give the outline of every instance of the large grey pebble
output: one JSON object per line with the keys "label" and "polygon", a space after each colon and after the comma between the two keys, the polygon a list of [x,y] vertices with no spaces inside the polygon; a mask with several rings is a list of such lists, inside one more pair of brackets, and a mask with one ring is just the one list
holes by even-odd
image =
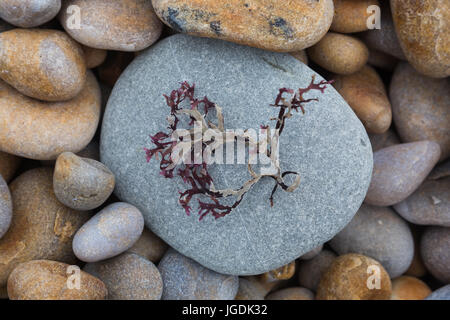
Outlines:
{"label": "large grey pebble", "polygon": [[113,300],[159,300],[162,294],[163,286],[161,275],[157,268],[153,263],[138,255],[133,253],[124,253],[120,255],[104,261],[86,264],[83,270],[98,278],[104,282],[108,290],[108,299]]}
{"label": "large grey pebble", "polygon": [[81,260],[87,262],[95,262],[107,259],[115,256],[129,249],[139,238],[142,233],[144,226],[144,221],[141,212],[135,207],[129,204],[119,202],[107,206],[93,217],[80,228],[75,235],[73,242],[73,250],[76,256]]}
{"label": "large grey pebble", "polygon": [[450,300],[450,284],[447,285],[442,287],[432,292],[425,300]]}
{"label": "large grey pebble", "polygon": [[158,266],[162,276],[164,287],[162,298],[164,300],[234,300],[239,286],[239,281],[237,276],[224,275],[205,268],[191,259],[184,256],[170,248],[161,261]]}
{"label": "large grey pebble", "polygon": [[318,255],[313,258],[309,260],[300,262],[298,268],[298,278],[300,286],[307,288],[311,290],[316,291],[323,274],[325,273],[328,268],[335,259],[338,256],[330,250],[324,249]]}
{"label": "large grey pebble", "polygon": [[428,227],[424,232],[421,239],[421,255],[426,268],[435,278],[447,284],[450,283],[450,228],[444,227]]}
{"label": "large grey pebble", "polygon": [[7,184],[0,174],[0,239],[6,233],[11,223],[12,215],[12,201],[10,192]]}
{"label": "large grey pebble", "polygon": [[374,165],[371,182],[364,202],[371,205],[384,206],[389,206],[401,202],[414,192],[425,179],[439,159],[440,155],[440,147],[436,142],[428,141],[415,142],[400,144],[381,149],[374,153]]}
{"label": "large grey pebble", "polygon": [[300,260],[309,260],[315,257],[316,256],[321,252],[323,248],[323,244],[321,245],[320,245],[310,251],[306,253],[300,257]]}
{"label": "large grey pebble", "polygon": [[[211,215],[199,222],[197,211],[188,217],[178,201],[180,191],[188,186],[180,179],[166,179],[159,174],[159,161],[146,162],[144,147],[152,146],[148,135],[167,130],[166,120],[169,110],[162,95],[178,88],[181,81],[195,83],[198,97],[206,96],[222,107],[227,128],[253,128],[258,131],[261,124],[276,116],[276,110],[270,107],[281,87],[299,88],[308,86],[314,74],[318,82],[321,77],[291,55],[264,51],[223,41],[188,36],[179,34],[162,40],[138,56],[120,77],[110,97],[103,123],[101,142],[101,159],[116,176],[116,194],[121,200],[136,205],[143,213],[148,227],[172,247],[210,269],[220,273],[239,275],[260,274],[283,266],[330,239],[348,223],[361,204],[368,187],[372,166],[372,151],[365,129],[349,106],[330,85],[323,94],[313,92],[310,97],[318,97],[319,101],[306,106],[306,115],[297,114],[287,122],[280,145],[281,168],[300,172],[302,181],[298,190],[292,193],[277,191],[272,208],[269,199],[273,186],[271,179],[263,179],[248,192],[239,206],[229,215],[216,221]],[[249,178],[246,165],[212,165],[210,171],[217,186],[239,186]]]}
{"label": "large grey pebble", "polygon": [[0,0],[0,17],[3,19],[16,26],[24,28],[30,28],[39,26],[53,19],[58,13],[61,7],[61,0]]}
{"label": "large grey pebble", "polygon": [[337,235],[330,241],[330,245],[338,254],[357,253],[370,257],[380,262],[392,278],[402,275],[409,267],[412,261],[414,253],[414,240],[409,225],[395,213],[392,209],[388,208],[363,205],[349,224]]}

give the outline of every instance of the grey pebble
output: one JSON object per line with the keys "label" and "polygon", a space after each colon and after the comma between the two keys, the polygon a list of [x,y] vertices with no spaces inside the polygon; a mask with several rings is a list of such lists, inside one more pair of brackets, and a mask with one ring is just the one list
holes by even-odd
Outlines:
{"label": "grey pebble", "polygon": [[6,182],[0,174],[0,240],[10,227],[12,216],[12,201],[10,192],[8,186]]}
{"label": "grey pebble", "polygon": [[61,7],[61,0],[4,0],[0,2],[0,17],[3,19],[16,26],[24,28],[30,28],[39,26],[53,19],[58,13]]}
{"label": "grey pebble", "polygon": [[311,259],[306,261],[300,261],[298,268],[298,278],[300,286],[307,288],[311,290],[316,291],[323,274],[325,273],[328,268],[335,259],[338,256],[330,250],[324,249],[318,255]]}
{"label": "grey pebble", "polygon": [[427,227],[422,236],[420,245],[423,262],[428,271],[437,279],[445,283],[450,283],[450,228],[444,227]]}
{"label": "grey pebble", "polygon": [[442,287],[432,292],[425,300],[450,300],[450,284],[447,285]]}

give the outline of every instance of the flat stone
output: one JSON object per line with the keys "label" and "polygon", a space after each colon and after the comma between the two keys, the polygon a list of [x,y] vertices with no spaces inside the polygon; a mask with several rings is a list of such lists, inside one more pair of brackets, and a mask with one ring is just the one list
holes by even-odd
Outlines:
{"label": "flat stone", "polygon": [[421,255],[426,268],[435,278],[444,283],[450,283],[450,228],[432,226],[434,227],[427,227],[422,235],[421,242]]}
{"label": "flat stone", "polygon": [[61,7],[61,0],[2,0],[0,3],[0,18],[1,18],[16,26],[24,28],[30,28],[39,26],[53,19],[58,13]]}
{"label": "flat stone", "polygon": [[[220,273],[238,275],[260,274],[283,266],[330,239],[348,223],[360,206],[370,180],[372,165],[372,153],[370,143],[364,128],[351,109],[330,85],[323,94],[310,94],[320,101],[306,106],[306,115],[297,114],[287,122],[280,144],[280,159],[282,168],[299,172],[303,180],[295,193],[277,192],[274,199],[274,206],[270,207],[269,197],[273,187],[273,181],[264,178],[248,192],[239,206],[229,216],[216,220],[209,216],[200,221],[196,214],[188,216],[178,202],[180,190],[186,189],[186,184],[180,179],[166,179],[160,175],[159,164],[155,159],[147,163],[143,148],[152,146],[148,136],[167,129],[166,118],[170,111],[163,96],[178,88],[181,81],[195,83],[198,97],[206,96],[223,108],[226,129],[258,129],[277,114],[270,106],[281,87],[299,88],[308,86],[314,73],[317,81],[323,79],[304,64],[287,54],[273,53],[218,40],[197,38],[184,35],[176,35],[165,39],[137,57],[122,75],[115,87],[109,100],[103,123],[101,142],[101,159],[116,176],[116,195],[123,201],[133,204],[143,212],[147,226],[173,248],[210,269]],[[213,165],[209,170],[218,186],[238,186],[248,180],[247,165]],[[153,81],[156,73],[159,81]]]}
{"label": "flat stone", "polygon": [[12,215],[12,204],[11,195],[7,184],[0,174],[0,240],[8,229],[11,223]]}

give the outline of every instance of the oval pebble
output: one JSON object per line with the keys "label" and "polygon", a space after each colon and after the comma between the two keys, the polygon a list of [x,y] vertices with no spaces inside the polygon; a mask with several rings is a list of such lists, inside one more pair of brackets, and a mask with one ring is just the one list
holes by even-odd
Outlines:
{"label": "oval pebble", "polygon": [[89,71],[84,89],[75,99],[64,102],[47,103],[26,97],[5,83],[0,80],[0,118],[0,123],[6,123],[0,126],[0,150],[12,154],[37,160],[55,160],[60,153],[67,151],[76,153],[81,150],[92,140],[98,125],[100,114],[100,89],[94,75]]}
{"label": "oval pebble", "polygon": [[365,199],[365,203],[379,206],[388,206],[393,205],[402,201],[412,194],[422,183],[438,161],[440,156],[440,148],[437,143],[430,141],[415,142],[400,144],[381,149],[374,153],[374,167],[371,182]]}
{"label": "oval pebble", "polygon": [[431,294],[431,289],[421,280],[417,278],[408,276],[402,276],[392,280],[392,291],[391,300],[422,300]]}
{"label": "oval pebble", "polygon": [[127,203],[119,202],[107,206],[93,217],[80,228],[75,235],[73,241],[73,250],[76,256],[81,260],[87,262],[96,262],[113,257],[131,248],[141,235],[144,227],[144,221],[141,212],[135,207]]}
{"label": "oval pebble", "polygon": [[124,253],[116,257],[100,262],[90,263],[86,264],[83,270],[104,282],[108,290],[108,300],[158,300],[161,298],[163,287],[162,279],[160,273],[154,264],[140,256],[132,253]]}
{"label": "oval pebble", "polygon": [[290,287],[292,288],[287,288],[276,291],[268,295],[265,300],[314,300],[314,293],[308,289],[300,287]]}
{"label": "oval pebble", "polygon": [[93,48],[85,46],[82,46],[82,48],[84,53],[86,64],[87,69],[91,69],[95,68],[99,66],[104,62],[105,62],[107,55],[108,52],[105,50]]}
{"label": "oval pebble", "polygon": [[2,0],[0,3],[0,18],[1,18],[18,27],[26,28],[37,27],[53,19],[58,13],[61,7],[61,0]]}
{"label": "oval pebble", "polygon": [[[14,269],[9,278],[7,286],[9,298],[12,300],[101,300],[105,299],[107,292],[105,284],[100,280],[81,270],[75,271],[78,267],[54,261],[44,260],[34,260],[19,265]],[[73,283],[71,277],[75,272],[79,272],[79,283]],[[68,283],[75,285],[80,284],[79,288],[75,287],[71,288]]]}
{"label": "oval pebble", "polygon": [[82,158],[70,152],[65,152],[58,157],[56,162],[53,179],[53,185],[55,194],[62,203],[71,208],[78,210],[91,210],[99,207],[107,200],[114,190],[115,180],[113,173],[102,163],[92,159]]}
{"label": "oval pebble", "polygon": [[164,300],[233,300],[237,293],[239,286],[239,281],[238,276],[224,275],[205,268],[193,260],[182,255],[170,248],[161,261],[158,266],[162,276],[164,287],[162,298]]}
{"label": "oval pebble", "polygon": [[167,250],[169,246],[162,240],[152,232],[145,227],[141,236],[137,241],[128,251],[129,252],[137,254],[154,263],[159,262]]}
{"label": "oval pebble", "polygon": [[421,239],[421,253],[423,261],[427,269],[435,278],[444,283],[450,283],[450,228],[442,227],[428,227],[424,232]]}
{"label": "oval pebble", "polygon": [[298,278],[300,286],[307,288],[311,290],[316,291],[319,284],[320,280],[331,264],[335,260],[337,255],[333,252],[324,248],[318,255],[311,259],[306,261],[300,261],[298,269]]}
{"label": "oval pebble", "polygon": [[0,240],[8,229],[11,223],[12,215],[12,204],[11,195],[7,184],[0,174]]}
{"label": "oval pebble", "polygon": [[57,30],[29,29],[14,29],[0,34],[0,78],[26,96],[45,101],[66,101],[76,97],[81,91],[85,85],[86,79],[86,66],[83,52],[80,46],[65,33]]}

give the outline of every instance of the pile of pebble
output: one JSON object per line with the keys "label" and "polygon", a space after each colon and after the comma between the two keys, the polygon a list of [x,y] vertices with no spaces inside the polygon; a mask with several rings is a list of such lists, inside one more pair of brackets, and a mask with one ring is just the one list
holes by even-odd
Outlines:
{"label": "pile of pebble", "polygon": [[[450,71],[450,2],[437,0],[408,1],[400,0],[294,0],[286,7],[283,1],[219,0],[0,0],[0,299],[219,299],[232,300],[395,299],[450,299]],[[202,223],[203,230],[214,220],[200,221],[172,211],[170,221],[157,218],[165,215],[155,191],[140,186],[161,180],[144,181],[138,170],[150,170],[141,151],[153,131],[132,123],[120,124],[120,119],[142,118],[142,112],[132,104],[153,103],[175,87],[153,94],[141,89],[185,80],[187,66],[194,65],[213,71],[228,54],[237,57],[228,70],[216,69],[223,74],[197,73],[199,81],[214,83],[213,78],[240,76],[232,68],[269,70],[267,76],[276,80],[314,70],[333,82],[333,87],[343,99],[342,108],[352,110],[364,127],[352,123],[353,113],[331,119],[350,140],[354,134],[364,153],[349,156],[356,165],[348,175],[361,182],[361,188],[326,197],[354,208],[333,213],[333,206],[313,221],[284,226],[276,215],[252,223],[271,224],[295,236],[276,235],[269,253],[257,250],[263,262],[256,266],[245,260],[247,247],[261,245],[250,236],[242,248],[219,248],[220,241],[199,247],[197,242],[212,240],[208,236],[183,226]],[[381,7],[381,29],[369,30],[370,9],[373,5]],[[318,150],[323,154],[353,154],[351,142],[341,149]],[[252,87],[259,77],[249,71],[242,81]],[[328,172],[316,172],[317,176],[341,173],[331,166]],[[316,126],[306,120],[303,130],[313,132]],[[330,129],[323,138],[331,144],[333,133]],[[238,240],[246,230],[234,230]],[[127,158],[133,151],[143,157]],[[229,250],[231,257],[222,256],[222,250]],[[179,70],[167,75],[164,68]],[[156,118],[147,122],[165,122]]]}

